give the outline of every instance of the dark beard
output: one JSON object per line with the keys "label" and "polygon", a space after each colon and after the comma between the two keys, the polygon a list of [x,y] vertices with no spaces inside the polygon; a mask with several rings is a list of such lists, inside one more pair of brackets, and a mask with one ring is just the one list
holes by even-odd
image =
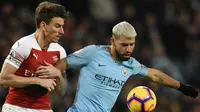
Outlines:
{"label": "dark beard", "polygon": [[131,58],[124,58],[123,55],[122,55],[116,50],[116,46],[115,49],[115,51],[119,60],[122,61],[127,61]]}

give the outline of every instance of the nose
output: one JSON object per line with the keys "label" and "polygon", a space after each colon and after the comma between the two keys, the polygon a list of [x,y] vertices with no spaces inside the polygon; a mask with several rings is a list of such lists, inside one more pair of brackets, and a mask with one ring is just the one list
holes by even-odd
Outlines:
{"label": "nose", "polygon": [[59,32],[60,34],[64,34],[64,30],[63,27],[60,27]]}
{"label": "nose", "polygon": [[126,49],[126,52],[131,52],[132,50],[132,46],[128,45]]}

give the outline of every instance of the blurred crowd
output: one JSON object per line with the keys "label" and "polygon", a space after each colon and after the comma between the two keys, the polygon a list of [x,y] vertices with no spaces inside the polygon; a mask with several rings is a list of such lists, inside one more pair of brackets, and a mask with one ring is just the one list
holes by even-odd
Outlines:
{"label": "blurred crowd", "polygon": [[[136,40],[136,47],[132,56],[146,66],[156,68],[166,73],[172,77],[184,83],[190,84],[196,87],[200,91],[200,79],[199,75],[200,71],[200,0],[50,0],[55,2],[60,3],[66,7],[71,13],[64,27],[65,33],[63,37],[61,38],[59,43],[65,48],[67,54],[71,53],[88,45],[95,44],[109,44],[109,40],[112,35],[112,27],[119,22],[126,21],[132,24],[135,28],[138,34]],[[20,38],[35,31],[34,14],[35,9],[42,0],[27,1],[27,2],[19,0],[18,1],[12,0],[1,0],[0,5],[0,47],[1,51],[0,56],[0,66],[2,66],[4,60],[8,54],[13,43]],[[126,105],[126,97],[129,91],[134,87],[142,85],[147,86],[153,90],[157,97],[157,106],[154,112],[200,112],[200,97],[194,99],[184,96],[179,91],[155,84],[145,79],[133,76],[128,81],[125,85],[117,101],[112,110],[112,112],[129,112],[129,111]],[[79,71],[77,70],[68,70],[67,73],[68,85],[66,94],[62,97],[58,97],[52,92],[52,107],[55,112],[64,112],[72,105],[76,92],[76,88]],[[0,87],[0,108],[4,102],[8,89],[7,88]]]}

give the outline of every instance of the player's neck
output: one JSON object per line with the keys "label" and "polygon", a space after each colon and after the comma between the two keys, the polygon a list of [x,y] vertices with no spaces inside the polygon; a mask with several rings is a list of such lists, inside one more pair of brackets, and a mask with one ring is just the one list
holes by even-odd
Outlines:
{"label": "player's neck", "polygon": [[108,47],[108,50],[113,60],[116,61],[118,60],[117,55],[112,45]]}
{"label": "player's neck", "polygon": [[45,40],[43,32],[38,29],[39,30],[36,30],[35,36],[36,40],[39,45],[41,49],[46,50],[47,50],[49,46],[49,42]]}

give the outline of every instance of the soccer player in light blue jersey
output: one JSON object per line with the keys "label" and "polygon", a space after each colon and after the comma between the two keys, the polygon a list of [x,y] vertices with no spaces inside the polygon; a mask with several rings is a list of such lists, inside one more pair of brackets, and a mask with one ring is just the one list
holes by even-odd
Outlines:
{"label": "soccer player in light blue jersey", "polygon": [[[148,68],[138,62],[135,58],[131,57],[131,55],[134,49],[135,45],[136,32],[132,25],[125,21],[119,23],[113,27],[112,31],[113,33],[111,40],[111,45],[99,45],[101,46],[91,45],[86,47],[69,55],[66,59],[66,68],[81,68],[80,71],[79,82],[78,84],[76,97],[73,105],[69,108],[67,112],[110,112],[123,86],[129,77],[133,75],[139,75],[144,77],[148,77],[153,82],[164,85],[169,87],[174,88],[180,91],[184,94],[196,98],[198,93],[193,86],[187,85],[181,83],[170,77],[164,73],[158,70],[152,68]],[[36,73],[41,77],[56,77],[56,74],[62,74],[58,69],[63,63],[58,62],[55,67],[51,65],[39,67]]]}

